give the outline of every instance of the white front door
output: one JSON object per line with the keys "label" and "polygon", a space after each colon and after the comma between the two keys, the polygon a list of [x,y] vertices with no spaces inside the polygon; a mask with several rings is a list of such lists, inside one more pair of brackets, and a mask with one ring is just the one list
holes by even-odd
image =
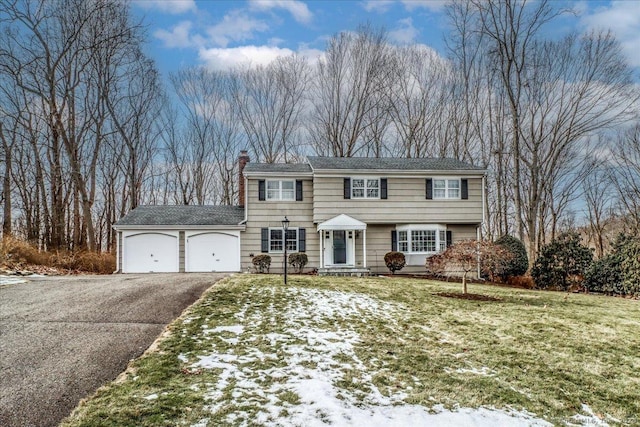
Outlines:
{"label": "white front door", "polygon": [[354,259],[355,249],[355,236],[353,230],[332,230],[330,231],[325,231],[323,236],[325,245],[324,250],[324,258],[326,266],[353,266],[355,263]]}

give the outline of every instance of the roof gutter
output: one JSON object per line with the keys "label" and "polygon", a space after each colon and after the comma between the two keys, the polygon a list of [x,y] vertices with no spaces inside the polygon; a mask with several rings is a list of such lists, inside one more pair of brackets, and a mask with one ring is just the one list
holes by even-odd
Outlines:
{"label": "roof gutter", "polygon": [[245,231],[246,226],[242,223],[230,225],[175,225],[157,224],[135,225],[128,224],[124,225],[113,225],[113,229],[117,231],[136,230],[236,230]]}

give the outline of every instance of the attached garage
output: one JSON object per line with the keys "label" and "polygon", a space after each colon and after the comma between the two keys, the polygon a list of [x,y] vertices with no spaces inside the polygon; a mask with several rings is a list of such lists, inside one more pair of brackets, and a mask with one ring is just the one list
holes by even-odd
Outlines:
{"label": "attached garage", "polygon": [[178,247],[178,233],[142,232],[127,232],[123,234],[123,260],[122,271],[130,273],[167,272],[179,272]]}
{"label": "attached garage", "polygon": [[219,272],[240,271],[240,240],[239,233],[221,232],[191,232],[186,234],[185,259],[187,272],[210,272],[214,271]]}
{"label": "attached garage", "polygon": [[127,273],[188,272],[232,272],[241,270],[240,255],[240,231],[244,231],[244,208],[228,206],[139,206],[121,219],[114,225],[118,238],[118,272]]}

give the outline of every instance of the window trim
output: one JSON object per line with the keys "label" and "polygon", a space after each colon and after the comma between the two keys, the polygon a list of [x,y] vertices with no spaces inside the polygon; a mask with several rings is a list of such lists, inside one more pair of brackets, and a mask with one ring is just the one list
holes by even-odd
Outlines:
{"label": "window trim", "polygon": [[[447,226],[443,224],[408,224],[406,225],[396,226],[397,238],[397,245],[396,250],[407,255],[417,255],[422,254],[429,255],[439,253],[446,249],[446,236]],[[435,231],[435,251],[422,251],[416,252],[412,251],[413,240],[412,231]],[[401,251],[400,246],[401,242],[406,243],[407,251]],[[406,240],[401,240],[401,233],[406,233]]]}
{"label": "window trim", "polygon": [[[462,200],[462,178],[458,177],[439,176],[435,176],[431,178],[432,180],[432,200]],[[442,188],[436,188],[436,181],[445,181],[445,187],[444,189],[445,193],[444,197],[440,197],[436,195],[436,190],[442,190]],[[458,193],[457,197],[452,197],[449,195],[449,191],[454,189],[449,187],[449,181],[457,181],[458,185],[457,189]]]}
{"label": "window trim", "polygon": [[[269,179],[265,181],[265,201],[296,201],[296,179]],[[283,198],[283,182],[289,182],[293,184],[292,193],[292,198]],[[278,197],[270,197],[270,191],[275,191],[275,189],[269,189],[269,183],[278,182]]]}
{"label": "window trim", "polygon": [[[382,178],[378,177],[368,176],[358,176],[354,177],[350,177],[350,199],[361,200],[377,200],[381,199],[381,194],[382,190],[381,186]],[[368,197],[368,190],[369,188],[367,184],[369,180],[376,180],[378,184],[376,188],[377,190],[377,197]],[[354,180],[364,180],[364,187],[357,188],[358,190],[361,189],[363,190],[363,196],[354,196]]]}
{"label": "window trim", "polygon": [[[280,254],[284,254],[284,245],[282,250],[272,250],[272,231],[279,231],[284,232],[283,227],[268,227],[268,253]],[[295,249],[287,249],[287,253],[293,253],[298,252],[299,248],[299,240],[300,236],[298,227],[292,227],[287,230],[289,232],[295,232]],[[293,239],[289,239],[290,241]]]}

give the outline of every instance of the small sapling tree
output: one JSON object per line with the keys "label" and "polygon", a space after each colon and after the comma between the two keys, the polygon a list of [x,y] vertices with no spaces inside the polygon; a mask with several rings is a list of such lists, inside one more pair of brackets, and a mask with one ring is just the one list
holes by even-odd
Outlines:
{"label": "small sapling tree", "polygon": [[385,254],[384,259],[386,265],[391,272],[395,275],[395,271],[399,271],[406,265],[406,261],[404,253],[395,251],[392,251]]}
{"label": "small sapling tree", "polygon": [[441,254],[427,258],[426,265],[428,270],[433,271],[457,272],[462,274],[463,293],[468,294],[467,280],[470,273],[477,271],[479,262],[485,272],[491,275],[500,274],[504,269],[506,264],[511,260],[513,256],[510,251],[503,247],[488,241],[467,240],[454,244],[448,248]]}

